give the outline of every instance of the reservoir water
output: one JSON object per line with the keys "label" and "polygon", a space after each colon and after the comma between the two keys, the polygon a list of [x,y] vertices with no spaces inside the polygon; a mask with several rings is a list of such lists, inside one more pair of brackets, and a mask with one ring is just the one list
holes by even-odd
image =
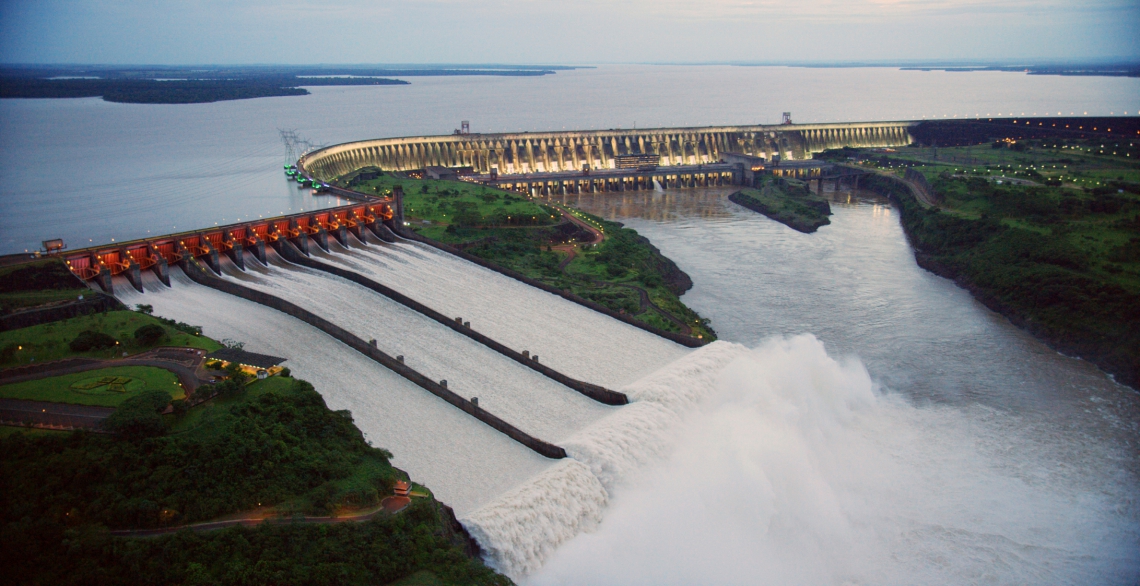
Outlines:
{"label": "reservoir water", "polygon": [[312,95],[183,105],[115,104],[96,98],[40,100],[0,99],[0,151],[6,156],[0,170],[0,255],[38,249],[42,240],[62,236],[71,247],[184,230],[333,204],[336,198],[307,196],[283,178],[285,151],[278,129],[292,129],[318,145],[382,137],[448,134],[468,119],[473,132],[488,132],[779,123],[782,111],[790,111],[797,122],[899,120],[1003,115],[1136,114],[1140,107],[1140,78],[1035,76],[1001,72],[903,71],[891,68],[821,68],[609,65],[539,77],[461,77],[413,78],[408,86],[312,87]]}
{"label": "reservoir water", "polygon": [[[809,236],[727,203],[725,190],[671,190],[574,198],[571,203],[637,228],[694,279],[684,301],[710,320],[724,341],[691,353],[642,333],[453,258],[407,243],[337,251],[326,259],[375,278],[518,349],[530,349],[569,374],[626,392],[634,403],[616,409],[588,406],[557,421],[512,404],[517,421],[557,435],[572,458],[547,461],[295,319],[177,278],[169,290],[152,281],[144,295],[119,286],[124,302],[154,304],[156,313],[203,326],[210,337],[243,340],[251,351],[286,356],[295,374],[314,383],[333,409],[350,409],[366,436],[455,509],[500,569],[535,584],[687,584],[1136,583],[1140,575],[1139,397],[1086,363],[1059,355],[990,312],[957,287],[918,268],[891,205],[868,194],[836,193],[832,224]],[[448,132],[466,118],[477,132],[775,122],[785,109],[799,121],[900,119],[983,115],[1136,114],[1140,80],[861,69],[609,66],[539,78],[418,78],[408,87],[314,88],[311,96],[184,106],[121,105],[92,100],[0,100],[0,252],[18,252],[58,235],[74,246],[326,205],[283,182],[277,128],[293,128],[317,142]],[[362,336],[391,321],[433,377],[470,375],[486,389],[503,373],[481,350],[348,285],[280,264],[226,274],[298,301]],[[571,409],[576,399],[544,381],[529,386],[526,372],[496,390],[502,399],[532,392],[533,405]]]}

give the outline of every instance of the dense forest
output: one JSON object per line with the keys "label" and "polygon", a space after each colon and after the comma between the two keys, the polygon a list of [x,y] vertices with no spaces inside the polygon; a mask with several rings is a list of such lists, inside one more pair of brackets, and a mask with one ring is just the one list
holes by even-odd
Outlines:
{"label": "dense forest", "polygon": [[268,506],[281,518],[307,514],[323,515],[376,505],[402,474],[389,464],[390,453],[368,445],[347,411],[331,411],[308,382],[273,377],[250,386],[230,385],[212,404],[186,409],[178,404],[173,415],[158,414],[171,401],[168,394],[152,391],[125,401],[105,424],[110,433],[68,432],[7,432],[0,439],[0,564],[14,583],[73,584],[133,583],[138,584],[368,584],[385,583],[422,569],[451,584],[507,582],[464,553],[465,540],[442,515],[443,508],[428,496],[397,515],[380,515],[367,522],[330,525],[264,524],[256,529],[237,528],[201,533],[186,531],[155,538],[112,537],[109,530],[177,526]]}
{"label": "dense forest", "polygon": [[408,82],[390,79],[354,78],[323,78],[319,79],[273,78],[242,80],[191,79],[162,81],[149,79],[47,79],[0,77],[0,98],[64,98],[101,97],[108,102],[163,104],[203,103],[277,96],[308,95],[308,91],[298,86],[339,85],[402,85]]}

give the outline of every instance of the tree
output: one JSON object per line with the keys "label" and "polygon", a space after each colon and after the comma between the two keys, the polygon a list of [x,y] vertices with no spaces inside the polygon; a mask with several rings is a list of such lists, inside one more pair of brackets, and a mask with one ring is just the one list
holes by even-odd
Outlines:
{"label": "tree", "polygon": [[171,403],[171,397],[167,392],[156,390],[148,390],[126,400],[104,421],[104,428],[114,433],[137,439],[162,435],[166,430],[166,424],[160,413]]}
{"label": "tree", "polygon": [[90,330],[84,330],[74,339],[69,343],[69,347],[72,351],[79,352],[83,352],[113,347],[118,343],[113,337],[104,333]]}

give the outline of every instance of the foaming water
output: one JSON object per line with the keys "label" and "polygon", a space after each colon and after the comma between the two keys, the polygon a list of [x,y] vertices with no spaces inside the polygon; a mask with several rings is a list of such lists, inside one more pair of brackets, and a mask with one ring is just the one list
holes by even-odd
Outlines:
{"label": "foaming water", "polygon": [[486,551],[487,562],[516,579],[538,569],[560,545],[583,530],[592,529],[600,520],[610,491],[620,478],[667,454],[672,446],[671,438],[686,412],[714,390],[718,373],[747,350],[742,346],[723,342],[714,342],[621,389],[634,401],[580,432],[563,444],[571,458],[468,516],[462,520]]}
{"label": "foaming water", "polygon": [[373,445],[390,450],[394,455],[393,464],[408,472],[417,481],[429,486],[437,497],[453,507],[459,516],[477,509],[552,466],[554,462],[539,455],[308,324],[264,306],[193,283],[179,268],[171,271],[172,288],[161,284],[150,272],[143,273],[146,293],[139,294],[123,280],[116,283],[116,296],[129,306],[138,303],[153,305],[156,315],[202,326],[204,334],[216,339],[228,338],[244,342],[246,350],[283,357],[295,377],[310,381],[325,399],[331,409],[350,409],[355,423]]}
{"label": "foaming water", "polygon": [[[1135,555],[1139,525],[1118,508],[1130,487],[1121,479],[1106,478],[1076,461],[1058,461],[1053,451],[1063,446],[1012,416],[983,407],[914,406],[899,395],[879,390],[860,360],[831,358],[816,338],[808,335],[769,340],[718,370],[713,392],[672,431],[672,450],[665,459],[615,480],[605,518],[593,533],[583,533],[565,543],[527,584],[696,584],[1128,583],[1140,570]],[[1090,467],[1105,456],[1093,445],[1084,447]],[[674,389],[685,388],[685,379],[675,379]]]}

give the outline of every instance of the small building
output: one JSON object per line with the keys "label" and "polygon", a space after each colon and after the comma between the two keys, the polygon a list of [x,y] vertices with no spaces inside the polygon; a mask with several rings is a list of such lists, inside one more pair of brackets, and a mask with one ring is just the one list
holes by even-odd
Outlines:
{"label": "small building", "polygon": [[410,493],[410,485],[407,481],[399,480],[394,483],[394,495],[402,497],[409,497]]}
{"label": "small building", "polygon": [[279,365],[287,359],[266,355],[258,354],[234,348],[223,348],[206,355],[206,359],[219,360],[225,363],[232,363],[237,364],[245,371],[262,379],[261,372],[265,372],[266,377],[281,370]]}
{"label": "small building", "polygon": [[458,180],[458,174],[455,170],[448,167],[436,166],[426,166],[424,170],[426,178],[437,179],[443,179]]}

